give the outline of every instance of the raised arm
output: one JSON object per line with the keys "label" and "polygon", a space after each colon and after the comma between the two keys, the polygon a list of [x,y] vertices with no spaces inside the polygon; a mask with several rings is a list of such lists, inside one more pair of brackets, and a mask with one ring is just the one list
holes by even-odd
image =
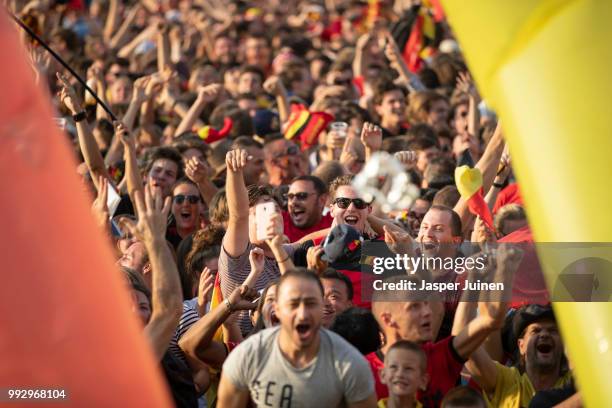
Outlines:
{"label": "raised arm", "polygon": [[282,82],[279,77],[275,76],[271,76],[264,82],[263,86],[264,90],[276,98],[281,125],[287,122],[289,117],[290,107],[287,92]]}
{"label": "raised arm", "polygon": [[196,184],[200,192],[205,203],[209,205],[214,195],[217,193],[218,189],[211,180],[211,172],[210,167],[207,162],[196,157],[193,157],[185,163],[185,173],[188,178]]}
{"label": "raised arm", "polygon": [[228,225],[223,242],[224,250],[232,257],[239,257],[246,249],[249,242],[249,207],[248,194],[244,180],[243,171],[248,159],[248,154],[246,150],[238,149],[227,152],[226,157],[227,174],[226,179],[226,192],[229,215]]}
{"label": "raised arm", "polygon": [[468,323],[454,339],[453,345],[458,354],[464,358],[469,358],[466,366],[471,373],[475,381],[488,393],[494,391],[497,378],[497,370],[493,360],[481,345],[491,333],[500,329],[503,325],[507,308],[506,298],[510,296],[513,276],[522,258],[522,252],[517,248],[505,245],[500,245],[497,250],[497,263],[494,281],[504,283],[504,294],[496,294],[497,299],[488,298],[490,293],[484,294],[485,302],[481,303],[480,314],[473,320]]}
{"label": "raised arm", "polygon": [[182,294],[179,274],[173,256],[165,239],[167,220],[171,205],[170,197],[164,201],[159,190],[153,191],[147,186],[144,196],[138,191],[135,196],[135,205],[139,213],[138,224],[134,227],[130,226],[131,232],[143,242],[148,254],[152,272],[151,302],[152,312],[151,317],[145,328],[145,333],[149,340],[156,358],[160,361],[168,347],[182,313]]}
{"label": "raised arm", "polygon": [[[122,142],[124,150],[125,168],[125,177],[127,181],[127,186],[128,194],[134,206],[137,193],[142,195],[144,190],[143,181],[138,168],[135,143],[132,135],[123,124],[118,124],[116,127],[115,137],[118,138]],[[135,210],[139,210],[136,207]]]}
{"label": "raised arm", "polygon": [[257,297],[257,291],[253,288],[242,285],[234,290],[228,298],[222,304],[215,308],[191,326],[187,332],[183,335],[179,341],[179,346],[188,357],[201,361],[214,368],[220,368],[227,357],[227,350],[223,344],[213,340],[216,331],[230,316],[234,311],[249,310],[255,309],[256,304],[251,302]]}
{"label": "raised arm", "polygon": [[107,43],[111,40],[112,36],[116,29],[119,17],[119,0],[110,0],[108,14],[105,23],[103,34],[104,41]]}
{"label": "raised arm", "polygon": [[481,99],[474,82],[469,72],[459,73],[457,80],[457,89],[469,96],[468,115],[468,133],[474,136],[478,136],[480,129],[480,113],[478,109],[478,106],[481,101]]}
{"label": "raised arm", "polygon": [[163,72],[165,68],[169,66],[170,62],[170,50],[169,29],[168,25],[162,22],[158,24],[157,41],[157,57],[158,71]]}
{"label": "raised arm", "polygon": [[175,137],[185,132],[190,131],[198,119],[205,106],[215,100],[221,92],[222,88],[221,84],[212,84],[201,88],[198,92],[198,95],[195,101],[185,116],[180,123],[175,132]]}
{"label": "raised arm", "polygon": [[380,150],[382,146],[382,129],[378,126],[372,123],[365,122],[362,129],[361,134],[361,141],[365,148],[365,160],[367,163],[375,152]]}
{"label": "raised arm", "polygon": [[[95,186],[99,189],[98,182],[100,177],[109,178],[109,176],[103,158],[87,121],[84,119],[76,122],[76,126],[79,144],[80,149]],[[58,74],[58,79],[60,80],[62,87],[60,94],[60,100],[66,106],[73,116],[79,114],[84,115],[84,109],[81,100],[76,94],[74,89],[63,76]]]}
{"label": "raised arm", "polygon": [[281,214],[277,212],[270,217],[270,223],[267,228],[267,237],[266,241],[278,264],[281,275],[282,275],[288,271],[295,268],[292,258],[288,254],[283,246],[285,237],[282,233],[283,220]]}
{"label": "raised arm", "polygon": [[[488,191],[493,183],[504,147],[504,141],[500,123],[498,124],[494,134],[486,148],[482,156],[475,167],[479,169],[483,176],[483,191]],[[469,210],[466,200],[461,197],[454,208],[455,212],[460,216],[462,223],[464,233],[471,229],[474,217]]]}

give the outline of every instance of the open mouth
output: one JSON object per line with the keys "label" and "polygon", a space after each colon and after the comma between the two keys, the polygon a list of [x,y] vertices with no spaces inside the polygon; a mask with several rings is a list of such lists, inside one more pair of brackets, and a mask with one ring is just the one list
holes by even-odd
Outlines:
{"label": "open mouth", "polygon": [[353,215],[349,215],[344,218],[345,223],[352,226],[356,225],[358,221],[358,217]]}
{"label": "open mouth", "polygon": [[301,323],[295,326],[300,338],[304,338],[309,336],[311,329],[311,325],[306,323]]}
{"label": "open mouth", "polygon": [[306,211],[303,209],[294,208],[291,212],[291,215],[294,220],[299,221],[303,219]]}
{"label": "open mouth", "polygon": [[184,220],[189,220],[191,217],[191,212],[189,211],[181,211],[179,215]]}
{"label": "open mouth", "polygon": [[539,344],[536,346],[536,350],[540,353],[542,354],[546,354],[551,353],[553,349],[553,345],[545,343],[543,344]]}
{"label": "open mouth", "polygon": [[280,322],[278,318],[276,316],[274,312],[272,312],[270,316],[270,323],[274,326],[278,325]]}
{"label": "open mouth", "polygon": [[437,243],[429,241],[430,242],[422,242],[423,249],[429,251],[437,249],[438,247]]}

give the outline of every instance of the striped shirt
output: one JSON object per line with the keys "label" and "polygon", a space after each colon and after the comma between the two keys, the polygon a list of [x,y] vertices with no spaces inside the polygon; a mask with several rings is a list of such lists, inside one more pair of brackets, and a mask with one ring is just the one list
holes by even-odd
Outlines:
{"label": "striped shirt", "polygon": [[178,345],[180,338],[186,333],[188,329],[200,319],[197,309],[197,300],[193,302],[194,299],[183,301],[183,312],[173,336],[170,342],[169,349],[172,354],[186,364],[188,363],[183,352]]}
{"label": "striped shirt", "polygon": [[[250,272],[249,253],[254,247],[250,242],[244,252],[238,257],[234,258],[229,255],[222,246],[218,262],[221,290],[224,299],[228,297],[233,291],[245,281]],[[263,290],[269,283],[280,278],[280,272],[276,259],[265,257],[264,270],[255,283],[255,289],[259,291]],[[240,311],[237,317],[239,326],[244,336],[251,331],[252,325],[248,311]],[[293,258],[294,251],[294,247],[288,243],[283,246],[288,255]]]}

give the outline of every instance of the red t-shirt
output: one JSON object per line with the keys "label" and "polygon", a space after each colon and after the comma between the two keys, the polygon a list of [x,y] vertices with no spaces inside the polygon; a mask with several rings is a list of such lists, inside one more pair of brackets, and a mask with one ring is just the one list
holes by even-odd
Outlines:
{"label": "red t-shirt", "polygon": [[[444,395],[451,389],[456,386],[460,378],[461,371],[465,362],[457,353],[452,345],[453,336],[450,336],[436,343],[426,343],[422,347],[427,357],[427,372],[429,376],[429,382],[426,390],[417,392],[417,398],[422,404],[424,408],[432,408],[439,407]],[[375,381],[375,389],[378,400],[388,397],[388,389],[380,380],[380,369],[384,368],[384,363],[379,356],[380,352],[374,352],[367,355],[366,358],[370,365]]]}
{"label": "red t-shirt", "polygon": [[289,238],[290,242],[295,242],[307,235],[314,232],[325,229],[330,227],[334,219],[328,214],[324,215],[319,222],[311,227],[305,229],[301,229],[293,225],[289,214],[286,210],[282,212],[284,227],[284,231],[285,235]]}

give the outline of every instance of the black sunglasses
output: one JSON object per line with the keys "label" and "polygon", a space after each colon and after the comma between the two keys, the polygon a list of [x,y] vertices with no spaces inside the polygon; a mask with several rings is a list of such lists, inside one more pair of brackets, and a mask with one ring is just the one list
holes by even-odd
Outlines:
{"label": "black sunglasses", "polygon": [[352,81],[351,79],[343,79],[345,80],[340,79],[336,79],[332,82],[337,86],[347,86],[351,85]]}
{"label": "black sunglasses", "polygon": [[298,200],[299,201],[304,201],[313,193],[303,192],[299,192],[297,193],[290,193],[286,194],[287,199],[290,201],[294,199]]}
{"label": "black sunglasses", "polygon": [[200,197],[196,195],[177,195],[173,197],[174,204],[175,203],[179,205],[183,204],[186,199],[187,199],[190,204],[196,204],[200,202]]}
{"label": "black sunglasses", "polygon": [[352,199],[341,197],[334,199],[333,203],[337,205],[339,208],[343,209],[347,209],[350,205],[352,202],[356,208],[360,210],[365,209],[370,204],[368,203],[362,199],[358,198]]}

